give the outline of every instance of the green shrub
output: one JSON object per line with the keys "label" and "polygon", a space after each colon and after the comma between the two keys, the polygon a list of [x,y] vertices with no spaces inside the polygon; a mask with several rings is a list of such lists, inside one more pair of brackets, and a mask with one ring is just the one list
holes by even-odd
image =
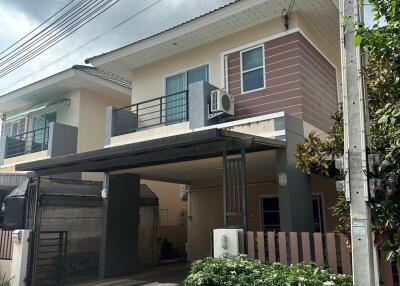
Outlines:
{"label": "green shrub", "polygon": [[278,263],[268,264],[249,260],[246,256],[242,255],[241,256],[221,258],[208,258],[194,262],[190,272],[184,283],[185,286],[217,286],[221,285],[228,286],[321,286],[353,286],[351,277],[339,274],[334,274],[326,270],[322,270],[314,264],[300,264],[285,266]]}

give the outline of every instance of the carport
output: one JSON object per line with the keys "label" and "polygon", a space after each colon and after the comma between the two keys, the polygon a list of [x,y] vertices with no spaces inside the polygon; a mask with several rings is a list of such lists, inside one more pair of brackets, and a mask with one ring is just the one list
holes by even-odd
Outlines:
{"label": "carport", "polygon": [[[295,170],[293,154],[288,154],[286,142],[279,140],[214,128],[202,130],[156,139],[116,146],[94,151],[57,157],[39,161],[17,165],[16,170],[30,171],[32,177],[40,178],[42,176],[56,175],[77,172],[103,172],[105,176],[102,194],[103,200],[103,215],[100,254],[99,277],[112,277],[133,274],[137,268],[138,191],[140,186],[140,178],[169,180],[184,183],[191,181],[194,176],[199,176],[203,180],[207,180],[201,172],[209,168],[220,171],[223,190],[223,202],[220,208],[223,214],[223,226],[228,227],[241,227],[246,231],[248,227],[247,202],[247,181],[249,172],[254,173],[265,164],[274,165],[272,181],[276,182],[276,173],[285,173],[288,181],[278,187],[280,203],[285,206],[282,210],[281,221],[282,227],[295,232],[298,229],[305,230],[312,227],[311,195],[307,178]],[[273,160],[268,159],[271,152],[274,152]],[[253,154],[263,154],[265,160]],[[185,178],[185,172],[192,177]]]}

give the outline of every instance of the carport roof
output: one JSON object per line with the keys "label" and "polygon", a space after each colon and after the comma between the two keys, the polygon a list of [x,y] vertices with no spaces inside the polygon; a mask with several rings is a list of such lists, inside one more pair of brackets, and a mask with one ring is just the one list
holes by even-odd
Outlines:
{"label": "carport roof", "polygon": [[38,161],[20,164],[16,166],[16,170],[21,171],[29,171],[34,172],[39,176],[75,172],[107,172],[126,169],[194,160],[220,156],[224,149],[230,154],[234,154],[240,152],[241,148],[245,147],[247,152],[251,152],[277,149],[286,147],[286,142],[278,140],[220,129],[214,128],[150,140],[81,153],[66,155]]}

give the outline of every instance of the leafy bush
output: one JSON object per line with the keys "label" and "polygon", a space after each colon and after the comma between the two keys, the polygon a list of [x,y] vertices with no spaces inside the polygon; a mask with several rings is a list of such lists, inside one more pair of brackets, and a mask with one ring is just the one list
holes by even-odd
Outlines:
{"label": "leafy bush", "polygon": [[246,256],[242,255],[241,256],[221,258],[208,258],[194,262],[190,272],[184,283],[185,286],[217,286],[219,285],[230,286],[322,286],[334,285],[336,286],[352,286],[352,280],[349,276],[338,274],[333,274],[326,270],[322,270],[314,264],[298,264],[289,266],[285,266],[278,263],[268,264],[249,260]]}

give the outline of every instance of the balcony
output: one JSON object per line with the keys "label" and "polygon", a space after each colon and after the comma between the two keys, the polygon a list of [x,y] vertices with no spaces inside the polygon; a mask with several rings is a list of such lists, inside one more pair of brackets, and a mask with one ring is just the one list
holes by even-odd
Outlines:
{"label": "balcony", "polygon": [[112,110],[112,136],[117,136],[153,128],[160,126],[170,125],[187,121],[189,120],[188,90],[164,96],[134,104],[129,106]]}
{"label": "balcony", "polygon": [[[40,159],[41,156],[50,157],[74,153],[77,151],[77,144],[78,128],[55,122],[44,128],[37,129],[11,136],[4,136],[0,137],[0,165],[14,164],[14,163],[22,161],[27,161]],[[34,153],[38,153],[38,155],[33,156]],[[47,151],[45,154],[41,153]]]}
{"label": "balcony", "polygon": [[33,153],[41,151],[47,150],[48,146],[49,136],[49,127],[44,127],[46,128],[42,128],[19,134],[14,136],[6,137],[4,158],[6,159],[14,157]]}

